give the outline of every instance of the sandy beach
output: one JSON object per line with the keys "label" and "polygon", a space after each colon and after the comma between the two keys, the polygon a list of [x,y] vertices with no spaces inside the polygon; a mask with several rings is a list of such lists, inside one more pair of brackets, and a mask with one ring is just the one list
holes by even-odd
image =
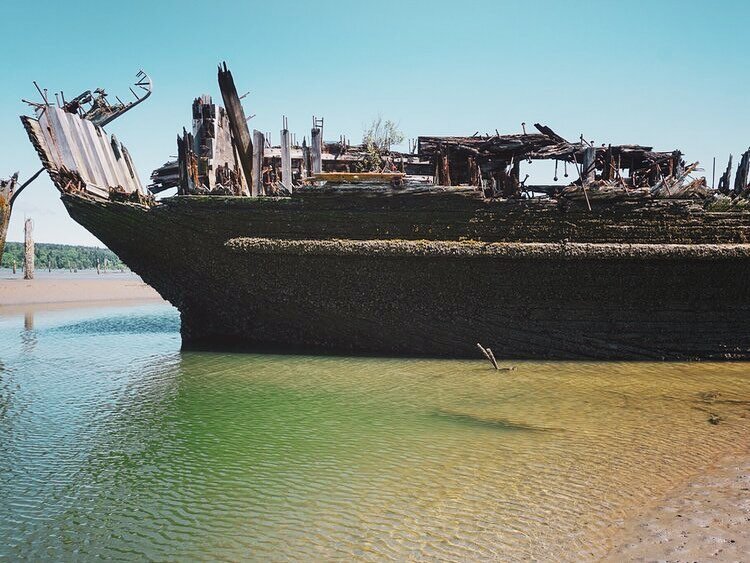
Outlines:
{"label": "sandy beach", "polygon": [[750,550],[750,446],[743,453],[729,455],[663,499],[657,501],[656,505],[626,523],[621,533],[616,536],[613,549],[605,560],[610,562],[633,561],[666,561],[670,562],[715,561],[747,561]]}
{"label": "sandy beach", "polygon": [[21,278],[8,278],[0,279],[0,310],[21,306],[84,303],[88,302],[135,301],[162,300],[158,293],[133,274],[106,274],[99,276],[89,276],[81,273],[80,277],[47,275],[31,280],[25,280]]}

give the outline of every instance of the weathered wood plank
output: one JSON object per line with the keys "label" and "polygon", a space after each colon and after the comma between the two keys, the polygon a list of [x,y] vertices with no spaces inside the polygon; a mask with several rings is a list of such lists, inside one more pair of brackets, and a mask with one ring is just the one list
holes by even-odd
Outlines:
{"label": "weathered wood plank", "polygon": [[583,151],[583,155],[581,165],[581,180],[583,185],[587,185],[595,180],[595,170],[596,149],[593,147],[588,147]]}
{"label": "weathered wood plank", "polygon": [[742,154],[735,179],[734,192],[737,195],[744,193],[748,186],[748,174],[750,171],[750,150],[749,150]]}
{"label": "weathered wood plank", "polygon": [[293,191],[292,172],[291,141],[290,131],[285,126],[280,133],[281,163],[281,181],[284,186],[290,193]]}
{"label": "weathered wood plank", "polygon": [[312,173],[318,173],[322,172],[322,130],[317,127],[313,127],[311,131],[311,147]]}
{"label": "weathered wood plank", "polygon": [[257,183],[253,182],[253,143],[251,139],[246,117],[231,73],[224,62],[223,67],[219,66],[218,73],[218,79],[233,138],[247,185],[251,187],[251,196],[258,196]]}
{"label": "weathered wood plank", "polygon": [[722,175],[719,181],[718,187],[718,191],[723,194],[728,195],[731,190],[731,186],[732,162],[733,157],[730,153],[727,166],[725,171]]}
{"label": "weathered wood plank", "polygon": [[265,139],[263,133],[257,130],[253,130],[253,148],[252,191],[253,195],[264,195],[264,190],[262,182],[262,173],[265,144]]}

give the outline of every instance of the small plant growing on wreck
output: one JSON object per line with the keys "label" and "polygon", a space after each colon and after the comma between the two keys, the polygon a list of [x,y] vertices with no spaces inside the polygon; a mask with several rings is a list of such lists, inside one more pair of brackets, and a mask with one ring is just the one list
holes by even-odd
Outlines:
{"label": "small plant growing on wreck", "polygon": [[361,163],[361,167],[363,171],[380,171],[383,165],[384,156],[390,152],[392,146],[400,144],[404,139],[404,135],[398,128],[397,124],[389,120],[383,120],[382,116],[377,116],[365,129],[363,135],[362,143],[365,155]]}

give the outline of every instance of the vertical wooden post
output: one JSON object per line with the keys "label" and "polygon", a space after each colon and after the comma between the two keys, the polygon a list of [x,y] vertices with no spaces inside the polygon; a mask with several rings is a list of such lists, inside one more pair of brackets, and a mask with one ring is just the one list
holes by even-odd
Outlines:
{"label": "vertical wooden post", "polygon": [[311,130],[311,149],[312,169],[312,173],[318,173],[322,172],[322,130],[318,127],[313,127]]}
{"label": "vertical wooden post", "polygon": [[262,132],[253,129],[253,153],[252,174],[251,176],[253,189],[252,190],[252,195],[264,195],[264,190],[262,182],[262,174],[264,154],[265,144],[265,138]]}
{"label": "vertical wooden post", "polygon": [[252,180],[253,176],[253,160],[254,152],[246,117],[230,71],[224,62],[223,67],[219,66],[218,75],[219,84],[227,114],[234,143],[238,153],[241,166],[245,176],[246,184],[251,187],[251,196],[259,195]]}
{"label": "vertical wooden post", "polygon": [[446,149],[441,143],[438,147],[436,158],[436,169],[434,179],[434,184],[441,186],[451,186],[450,163]]}
{"label": "vertical wooden post", "polygon": [[309,177],[311,173],[311,162],[310,150],[306,142],[306,138],[303,138],[302,149],[302,177],[305,178]]}
{"label": "vertical wooden post", "polygon": [[291,194],[293,189],[292,174],[291,141],[291,137],[288,129],[286,116],[283,119],[283,126],[280,137],[282,178],[281,177],[282,184]]}
{"label": "vertical wooden post", "polygon": [[734,188],[734,195],[740,195],[744,192],[748,185],[748,176],[750,172],[750,150],[749,150],[742,154],[735,179]]}
{"label": "vertical wooden post", "polygon": [[13,263],[12,270],[14,275],[16,274],[17,264],[15,259],[14,258]]}
{"label": "vertical wooden post", "polygon": [[24,232],[25,236],[25,254],[24,279],[30,280],[34,278],[34,252],[33,229],[33,223],[31,218],[25,220]]}
{"label": "vertical wooden post", "polygon": [[605,163],[602,176],[602,179],[606,180],[610,180],[614,179],[615,175],[614,166],[614,161],[612,151],[611,144],[610,144],[605,155]]}
{"label": "vertical wooden post", "polygon": [[512,191],[512,195],[516,196],[520,194],[520,157],[513,157],[511,169],[511,175],[510,182]]}
{"label": "vertical wooden post", "polygon": [[596,151],[594,147],[587,147],[583,152],[581,168],[581,177],[582,185],[584,186],[595,180],[595,165]]}
{"label": "vertical wooden post", "polygon": [[720,178],[718,186],[718,191],[723,194],[728,195],[732,190],[731,186],[732,162],[732,155],[730,154],[727,166],[725,171]]}
{"label": "vertical wooden post", "polygon": [[183,136],[178,135],[177,139],[178,147],[178,163],[179,177],[178,194],[183,195],[195,194],[200,183],[198,172],[198,161],[192,148],[194,140],[193,136],[183,128]]}

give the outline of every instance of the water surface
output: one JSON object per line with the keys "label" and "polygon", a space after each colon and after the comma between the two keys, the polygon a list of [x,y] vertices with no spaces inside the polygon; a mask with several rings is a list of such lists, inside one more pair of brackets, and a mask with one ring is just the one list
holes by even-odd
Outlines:
{"label": "water surface", "polygon": [[59,559],[128,558],[177,559],[524,559],[593,559],[603,554],[617,525],[723,455],[746,445],[750,421],[750,371],[746,364],[687,364],[515,362],[516,372],[494,372],[485,361],[418,360],[179,352],[178,313],[164,304],[103,309],[80,309],[0,317],[0,558]]}

